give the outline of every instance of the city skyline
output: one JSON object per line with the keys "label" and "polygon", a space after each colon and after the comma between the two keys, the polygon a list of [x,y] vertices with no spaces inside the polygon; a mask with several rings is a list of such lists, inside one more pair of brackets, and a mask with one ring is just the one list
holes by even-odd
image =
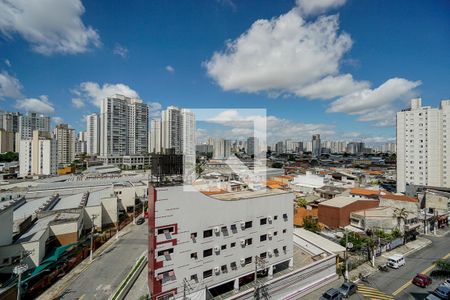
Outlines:
{"label": "city skyline", "polygon": [[[75,7],[55,6],[62,14],[72,17],[76,21],[63,24],[53,17],[46,20],[32,7],[20,2],[14,3],[25,12],[15,20],[5,16],[1,29],[3,40],[1,45],[0,90],[2,109],[13,111],[30,109],[50,115],[55,123],[68,123],[78,130],[85,130],[84,116],[98,111],[101,99],[116,93],[143,99],[150,107],[150,119],[158,116],[162,108],[172,105],[188,108],[207,108],[266,107],[273,124],[268,130],[268,134],[282,127],[296,129],[286,132],[283,138],[296,137],[299,141],[317,132],[325,139],[363,140],[367,143],[393,141],[395,112],[408,106],[407,102],[414,96],[422,96],[424,105],[438,106],[440,100],[448,98],[450,93],[445,83],[449,79],[445,68],[450,62],[444,52],[449,39],[445,24],[445,17],[450,8],[444,1],[431,3],[408,2],[407,13],[402,3],[376,3],[348,1],[330,1],[331,6],[322,8],[307,7],[303,1],[265,1],[260,4],[222,1],[203,2],[195,6],[185,3],[174,6],[158,3],[151,4],[137,3],[126,12],[135,14],[136,24],[128,23],[120,28],[126,20],[115,17],[117,6],[104,3],[91,4],[74,1]],[[276,74],[277,80],[269,85],[264,85],[264,79],[248,72],[239,72],[243,62],[241,55],[259,34],[264,43],[256,45],[262,50],[258,58],[266,61],[271,74]],[[326,70],[318,70],[318,74],[307,82],[287,81],[286,72],[293,72],[294,77],[301,77],[303,68],[322,66],[321,56],[306,56],[309,50],[321,45],[330,50],[321,54],[332,59],[325,60]],[[283,35],[282,22],[290,26],[291,33],[300,38],[310,30],[327,28],[330,35],[317,34],[307,46],[295,42],[279,48],[275,47],[290,39]],[[277,64],[289,66],[292,61],[269,60],[276,49],[288,55],[294,49],[300,50],[301,57],[283,55],[300,63],[293,70],[276,68]],[[430,12],[421,16],[420,26],[414,21],[422,11]],[[363,99],[356,107],[346,107],[348,103]],[[305,60],[321,62],[319,65],[304,65]],[[176,54],[172,51],[182,45],[186,51]],[[30,33],[31,26],[43,35],[39,36]],[[330,98],[323,101],[309,101],[313,98]],[[21,23],[25,16],[29,18],[29,23]],[[99,10],[107,12],[100,18]],[[377,20],[376,15],[383,15],[383,19]],[[65,34],[73,29],[73,36]],[[98,68],[91,68],[94,61]],[[3,11],[13,13],[6,7]],[[115,18],[114,25],[109,18]],[[396,29],[386,33],[391,27]],[[416,34],[406,34],[413,30]]]}

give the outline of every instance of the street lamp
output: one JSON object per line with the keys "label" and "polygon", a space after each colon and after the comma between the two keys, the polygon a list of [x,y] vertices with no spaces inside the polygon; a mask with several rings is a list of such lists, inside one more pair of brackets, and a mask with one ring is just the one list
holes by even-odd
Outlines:
{"label": "street lamp", "polygon": [[18,275],[17,292],[17,300],[20,300],[21,298],[20,292],[21,278],[22,273],[23,273],[28,270],[28,265],[23,263],[18,264],[20,265],[15,266],[13,270],[14,274]]}

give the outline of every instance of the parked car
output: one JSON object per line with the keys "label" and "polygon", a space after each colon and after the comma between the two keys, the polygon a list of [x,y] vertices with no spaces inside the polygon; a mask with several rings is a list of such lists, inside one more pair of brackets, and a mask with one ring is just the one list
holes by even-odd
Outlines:
{"label": "parked car", "polygon": [[357,285],[352,282],[344,282],[338,290],[342,295],[345,298],[347,298],[356,293],[357,289]]}
{"label": "parked car", "polygon": [[395,254],[391,256],[390,256],[387,261],[387,265],[392,268],[397,269],[402,266],[406,263],[403,255],[399,254]]}
{"label": "parked car", "polygon": [[432,284],[432,279],[428,276],[424,274],[418,274],[413,278],[412,283],[420,287],[422,287],[424,288]]}
{"label": "parked car", "polygon": [[450,287],[445,285],[446,284],[441,284],[434,290],[434,294],[438,296],[440,298],[446,300],[450,300]]}
{"label": "parked car", "polygon": [[145,221],[146,220],[142,217],[141,217],[136,220],[136,224],[139,225],[143,224]]}
{"label": "parked car", "polygon": [[446,279],[442,284],[443,285],[449,286],[450,288],[450,279]]}
{"label": "parked car", "polygon": [[423,300],[440,300],[442,299],[438,297],[431,293]]}
{"label": "parked car", "polygon": [[332,288],[328,290],[320,297],[320,300],[340,300],[342,299],[342,295],[337,289],[333,288]]}

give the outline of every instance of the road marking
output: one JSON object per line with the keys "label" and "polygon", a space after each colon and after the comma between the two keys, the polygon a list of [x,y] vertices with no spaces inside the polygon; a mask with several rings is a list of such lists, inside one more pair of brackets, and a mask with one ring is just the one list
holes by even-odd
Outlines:
{"label": "road marking", "polygon": [[394,300],[394,298],[390,295],[386,294],[383,292],[375,288],[362,284],[358,284],[357,287],[357,292],[361,294],[367,298],[377,300]]}
{"label": "road marking", "polygon": [[[404,284],[391,294],[394,296],[395,296],[401,292],[405,289],[410,285],[412,284],[412,279]],[[418,273],[422,274],[426,274],[432,270],[432,269],[436,267],[436,265],[434,262],[432,265],[428,267],[424,270],[421,272]],[[443,259],[448,259],[446,258],[450,257],[450,251],[448,254],[443,257],[441,258]]]}

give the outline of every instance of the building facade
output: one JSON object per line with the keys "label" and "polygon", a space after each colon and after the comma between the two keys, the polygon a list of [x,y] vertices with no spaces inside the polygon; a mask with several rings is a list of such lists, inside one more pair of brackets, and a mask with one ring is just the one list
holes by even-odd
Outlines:
{"label": "building facade", "polygon": [[131,155],[148,153],[148,107],[142,100],[128,97],[121,95],[116,95],[102,100],[100,118],[100,155],[104,157],[108,156],[123,155]]}
{"label": "building facade", "polygon": [[41,175],[53,175],[57,173],[57,144],[55,139],[53,139],[50,133],[35,130],[31,139],[21,140],[20,144],[19,161],[20,162],[19,171],[20,176]]}
{"label": "building facade", "polygon": [[31,139],[35,130],[46,132],[50,132],[50,117],[40,114],[32,112],[29,112],[25,115],[19,115],[19,128],[18,130],[20,134],[20,139]]}
{"label": "building facade", "polygon": [[57,146],[57,160],[58,166],[66,166],[71,164],[75,158],[75,150],[76,136],[74,128],[69,128],[68,124],[60,124],[55,127],[54,131],[54,135],[56,140]]}
{"label": "building facade", "polygon": [[313,157],[319,157],[321,154],[321,145],[320,134],[316,134],[312,136],[312,153]]}
{"label": "building facade", "polygon": [[187,196],[182,186],[156,187],[149,185],[149,223],[148,283],[151,300],[167,299],[172,296],[177,298],[183,296],[183,286],[187,285],[193,287],[188,293],[220,287],[226,290],[238,290],[241,284],[247,283],[255,273],[255,256],[265,260],[265,268],[270,276],[278,265],[285,263],[292,265],[293,249],[292,227],[293,217],[292,204],[293,194],[279,190],[233,193],[211,196],[198,192],[192,192]]}
{"label": "building facade", "polygon": [[405,192],[407,185],[418,185],[442,187],[450,187],[450,100],[442,100],[439,108],[433,108],[429,106],[422,106],[421,99],[412,99],[410,108],[397,113],[397,192]]}
{"label": "building facade", "polygon": [[87,150],[87,154],[92,155],[96,155],[100,153],[100,128],[99,115],[95,113],[91,114],[86,117],[86,138]]}
{"label": "building facade", "polygon": [[152,119],[150,125],[150,145],[149,152],[157,154],[161,153],[161,120],[159,119]]}

